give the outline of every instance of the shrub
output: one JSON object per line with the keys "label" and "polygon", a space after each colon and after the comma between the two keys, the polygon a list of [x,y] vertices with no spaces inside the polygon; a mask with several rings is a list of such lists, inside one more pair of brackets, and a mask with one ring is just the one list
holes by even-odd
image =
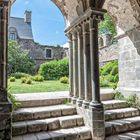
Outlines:
{"label": "shrub", "polygon": [[30,84],[32,84],[32,80],[29,78],[27,79],[26,80],[26,84],[32,85]]}
{"label": "shrub", "polygon": [[101,81],[100,82],[100,86],[103,87],[109,87],[110,84],[109,81],[105,80]]}
{"label": "shrub", "polygon": [[31,59],[29,55],[29,51],[27,50],[22,49],[18,44],[16,41],[9,41],[8,46],[8,75],[11,75],[11,73],[20,72],[31,74],[34,74],[35,72],[35,62]]}
{"label": "shrub", "polygon": [[26,78],[30,76],[29,74],[18,72],[11,74],[11,76],[17,78],[15,79],[20,79],[24,77],[26,77]]}
{"label": "shrub", "polygon": [[16,108],[20,107],[20,103],[16,100],[15,96],[11,93],[9,89],[8,90],[8,97],[12,103],[13,110],[18,109]]}
{"label": "shrub", "polygon": [[124,100],[125,99],[121,92],[116,91],[118,92],[114,93],[114,99],[119,100]]}
{"label": "shrub", "polygon": [[65,77],[60,78],[60,82],[66,84],[70,83],[69,82],[69,78],[65,76]]}
{"label": "shrub", "polygon": [[26,83],[26,78],[24,77],[22,78],[21,79],[21,83]]}
{"label": "shrub", "polygon": [[10,82],[15,82],[16,81],[15,77],[10,77],[9,81],[10,79]]}
{"label": "shrub", "polygon": [[117,73],[114,77],[114,81],[115,83],[119,81],[119,75]]}
{"label": "shrub", "polygon": [[115,61],[110,62],[106,64],[101,68],[100,69],[100,83],[102,87],[110,87],[114,89],[118,88],[117,87],[118,81],[119,81],[118,70],[118,61],[115,60]]}
{"label": "shrub", "polygon": [[68,78],[69,72],[69,66],[68,59],[66,58],[62,60],[58,60],[58,61],[56,60],[45,63],[41,65],[39,70],[39,74],[44,77],[45,80],[57,80],[61,78],[62,77],[67,76]]}
{"label": "shrub", "polygon": [[111,76],[112,74],[113,76],[117,74],[118,74],[118,66],[116,66],[118,65],[114,66],[111,72]]}
{"label": "shrub", "polygon": [[39,82],[43,82],[44,81],[44,77],[39,75],[37,75],[33,77],[33,80]]}

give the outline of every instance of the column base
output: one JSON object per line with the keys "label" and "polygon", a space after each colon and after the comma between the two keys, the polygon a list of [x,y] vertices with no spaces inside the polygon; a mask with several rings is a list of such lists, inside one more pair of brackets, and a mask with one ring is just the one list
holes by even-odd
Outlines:
{"label": "column base", "polygon": [[101,103],[95,102],[91,102],[90,105],[91,120],[92,136],[94,140],[104,140],[105,138],[105,126],[104,111],[103,104]]}
{"label": "column base", "polygon": [[77,98],[77,106],[80,107],[82,106],[83,101],[80,97],[78,100]]}
{"label": "column base", "polygon": [[77,99],[76,97],[72,97],[71,102],[72,100],[72,104],[76,105]]}
{"label": "column base", "polygon": [[90,104],[90,102],[85,100],[84,100],[82,105],[84,109],[88,109]]}
{"label": "column base", "polygon": [[12,129],[11,124],[12,120],[11,122],[12,116],[12,112],[11,114],[12,110],[12,104],[9,102],[1,102],[0,105],[0,140],[11,140],[12,138]]}

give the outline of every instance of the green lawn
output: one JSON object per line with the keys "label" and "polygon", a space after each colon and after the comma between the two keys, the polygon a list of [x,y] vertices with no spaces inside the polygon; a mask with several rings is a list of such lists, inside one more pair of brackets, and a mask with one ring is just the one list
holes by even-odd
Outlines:
{"label": "green lawn", "polygon": [[68,91],[69,89],[69,85],[67,84],[63,84],[59,82],[61,81],[49,81],[39,82],[35,82],[33,81],[31,85],[26,84],[22,84],[21,81],[22,80],[16,80],[16,82],[9,82],[10,91],[13,93],[27,93],[42,92],[47,92],[62,91]]}

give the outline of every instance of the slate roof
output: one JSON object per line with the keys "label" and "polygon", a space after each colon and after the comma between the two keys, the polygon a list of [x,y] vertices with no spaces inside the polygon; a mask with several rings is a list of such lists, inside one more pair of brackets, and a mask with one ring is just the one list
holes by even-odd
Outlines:
{"label": "slate roof", "polygon": [[10,17],[9,29],[11,27],[12,27],[16,28],[18,36],[20,39],[33,39],[33,36],[31,24],[29,23],[24,22],[24,18],[12,17]]}

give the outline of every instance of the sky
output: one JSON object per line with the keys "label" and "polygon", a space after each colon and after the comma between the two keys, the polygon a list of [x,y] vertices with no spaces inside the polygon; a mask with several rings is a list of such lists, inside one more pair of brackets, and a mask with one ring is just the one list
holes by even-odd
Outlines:
{"label": "sky", "polygon": [[67,42],[67,38],[64,33],[65,26],[65,22],[62,14],[58,8],[56,6],[51,0],[16,0],[16,1],[13,5],[11,11],[11,16],[16,17],[24,17],[24,14],[25,10],[29,10],[32,11],[32,26],[33,34],[35,42],[46,45],[62,45],[66,43]]}

